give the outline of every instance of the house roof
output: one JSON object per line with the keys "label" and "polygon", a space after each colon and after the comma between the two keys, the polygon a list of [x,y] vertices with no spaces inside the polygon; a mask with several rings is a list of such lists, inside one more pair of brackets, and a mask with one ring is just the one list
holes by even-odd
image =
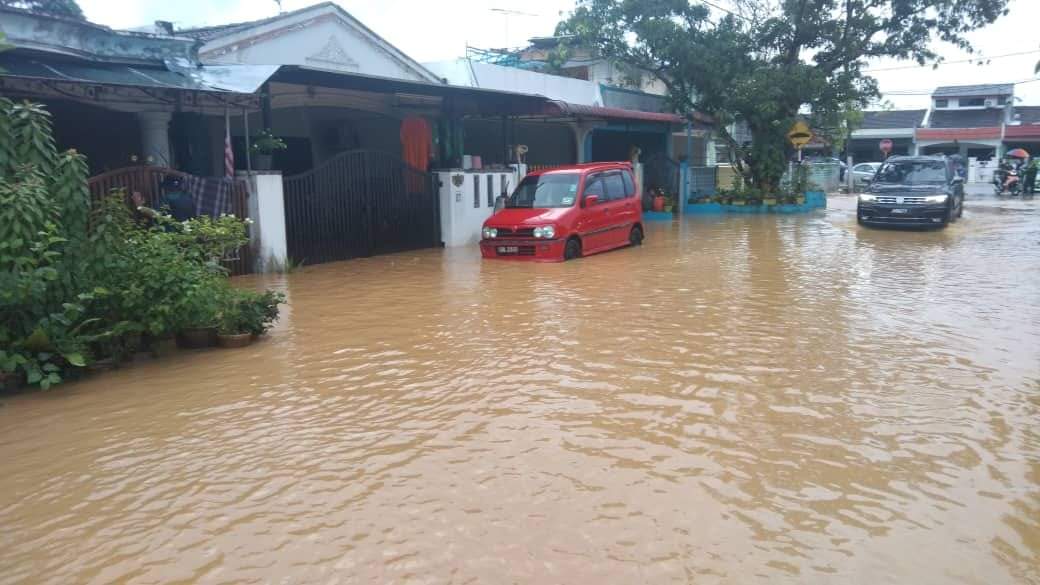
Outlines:
{"label": "house roof", "polygon": [[981,85],[951,86],[943,86],[939,87],[933,92],[932,97],[947,97],[1009,95],[1013,94],[1014,84],[983,84]]}
{"label": "house roof", "polygon": [[[227,43],[238,43],[244,40],[229,38],[242,33],[246,33],[250,30],[284,21],[289,21],[313,14],[315,18],[328,17],[333,14],[355,28],[408,68],[430,81],[438,81],[437,76],[405,53],[366,26],[336,3],[326,1],[299,9],[274,16],[252,21],[234,23],[212,26],[176,30],[176,35],[194,38],[207,44],[200,53],[206,54],[219,49],[221,39],[227,39]],[[215,43],[218,47],[211,47]]]}
{"label": "house roof", "polygon": [[863,112],[864,117],[860,128],[867,130],[895,129],[920,127],[922,123],[927,110],[922,109],[918,110],[900,110],[878,111],[867,111]]}
{"label": "house roof", "polygon": [[978,128],[999,127],[1003,121],[1004,115],[1004,109],[986,109],[972,110],[933,110],[929,123],[929,127],[934,128]]}
{"label": "house roof", "polygon": [[1014,111],[1016,117],[1023,125],[1032,124],[1040,124],[1040,106],[1015,106]]}

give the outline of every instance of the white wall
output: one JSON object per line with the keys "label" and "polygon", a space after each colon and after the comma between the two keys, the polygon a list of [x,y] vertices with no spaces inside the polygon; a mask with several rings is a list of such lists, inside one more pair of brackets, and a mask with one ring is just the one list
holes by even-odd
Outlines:
{"label": "white wall", "polygon": [[449,84],[544,96],[550,99],[566,101],[570,103],[594,106],[603,106],[598,84],[590,81],[552,75],[503,66],[468,61],[466,58],[452,61],[425,64],[425,66],[439,76],[446,78]]}
{"label": "white wall", "polygon": [[[515,170],[511,172],[498,171],[492,172],[474,171],[470,172],[452,171],[438,171],[441,187],[439,196],[441,221],[442,239],[446,247],[475,245],[480,241],[483,222],[494,213],[494,199],[504,191],[508,194],[512,192],[518,182],[519,173]],[[487,187],[489,177],[491,177],[492,197],[489,205]],[[453,177],[462,177],[462,185],[456,186],[453,181]]]}

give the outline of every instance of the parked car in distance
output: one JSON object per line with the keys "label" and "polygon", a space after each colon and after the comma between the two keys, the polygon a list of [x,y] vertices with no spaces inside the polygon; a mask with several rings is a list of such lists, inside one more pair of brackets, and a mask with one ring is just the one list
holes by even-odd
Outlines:
{"label": "parked car in distance", "polygon": [[480,247],[483,258],[560,261],[573,259],[623,246],[641,244],[644,237],[640,192],[630,162],[607,162],[565,166],[533,172],[524,177],[503,207],[484,222]]}
{"label": "parked car in distance", "polygon": [[883,163],[866,191],[858,196],[857,219],[860,224],[945,227],[963,215],[964,195],[963,179],[957,174],[951,160],[941,156],[892,156]]}
{"label": "parked car in distance", "polygon": [[873,179],[878,169],[881,167],[882,163],[878,162],[867,162],[857,164],[852,167],[853,181],[853,188],[858,189],[867,186]]}

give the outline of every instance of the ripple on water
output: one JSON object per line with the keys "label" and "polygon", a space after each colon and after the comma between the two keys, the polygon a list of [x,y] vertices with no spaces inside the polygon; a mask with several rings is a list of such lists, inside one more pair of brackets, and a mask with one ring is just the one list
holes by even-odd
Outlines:
{"label": "ripple on water", "polygon": [[1035,203],[971,199],[965,219],[942,232],[890,232],[856,227],[850,199],[838,198],[827,212],[803,217],[700,218],[649,227],[647,245],[560,265],[482,262],[473,250],[432,250],[305,268],[285,277],[241,280],[284,289],[291,299],[283,320],[267,339],[245,350],[184,353],[46,392],[8,398],[0,409],[0,583],[219,582],[550,582],[655,583],[1040,582],[1040,352],[1040,245]]}

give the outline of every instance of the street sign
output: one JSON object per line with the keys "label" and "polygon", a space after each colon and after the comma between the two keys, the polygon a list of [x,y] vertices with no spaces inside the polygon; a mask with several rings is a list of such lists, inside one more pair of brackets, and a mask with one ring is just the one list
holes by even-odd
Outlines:
{"label": "street sign", "polygon": [[881,140],[879,144],[879,148],[881,152],[887,155],[891,152],[893,147],[893,143],[891,139],[886,139]]}
{"label": "street sign", "polygon": [[787,134],[787,137],[789,141],[795,148],[799,150],[811,141],[813,137],[813,133],[807,124],[804,121],[798,120],[791,128]]}

